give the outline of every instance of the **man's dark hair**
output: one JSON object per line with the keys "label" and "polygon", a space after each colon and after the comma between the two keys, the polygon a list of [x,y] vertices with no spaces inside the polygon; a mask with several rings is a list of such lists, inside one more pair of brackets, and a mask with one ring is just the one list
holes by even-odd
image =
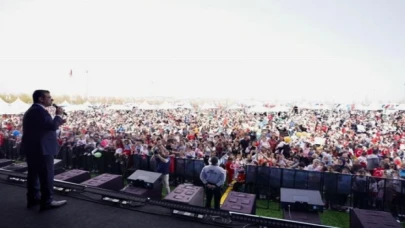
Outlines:
{"label": "man's dark hair", "polygon": [[45,90],[38,90],[34,91],[34,92],[32,96],[33,100],[33,103],[37,103],[41,102],[39,100],[39,98],[44,97],[45,97],[45,95],[50,93],[49,91]]}
{"label": "man's dark hair", "polygon": [[218,158],[216,157],[212,157],[211,160],[211,164],[213,165],[217,165],[218,163]]}

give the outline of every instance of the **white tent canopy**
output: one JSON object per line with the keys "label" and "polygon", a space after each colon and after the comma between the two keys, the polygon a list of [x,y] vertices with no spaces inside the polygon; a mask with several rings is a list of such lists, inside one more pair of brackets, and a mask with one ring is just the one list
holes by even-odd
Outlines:
{"label": "white tent canopy", "polygon": [[65,107],[72,105],[66,100],[64,102],[60,104],[60,106]]}
{"label": "white tent canopy", "polygon": [[243,104],[250,107],[259,107],[263,105],[263,103],[259,101],[255,100],[245,100],[241,102]]}
{"label": "white tent canopy", "polygon": [[188,102],[184,102],[186,103],[178,104],[178,108],[185,109],[193,109],[193,106]]}
{"label": "white tent canopy", "polygon": [[253,107],[248,110],[248,112],[253,113],[260,113],[269,112],[270,110],[269,108],[265,107],[262,105],[257,105]]}
{"label": "white tent canopy", "polygon": [[354,108],[355,110],[359,110],[363,111],[364,110],[369,110],[367,108],[369,107],[360,104],[356,104]]}
{"label": "white tent canopy", "polygon": [[217,107],[211,104],[204,103],[200,108],[204,110],[211,109],[216,109]]}
{"label": "white tent canopy", "polygon": [[2,107],[4,105],[9,105],[9,103],[5,102],[1,97],[0,99],[0,107]]}
{"label": "white tent canopy", "polygon": [[270,109],[270,111],[275,112],[288,112],[292,109],[291,108],[284,106],[278,105],[280,106],[276,106]]}
{"label": "white tent canopy", "polygon": [[375,111],[379,110],[383,110],[382,105],[375,103],[374,103],[370,104],[370,105],[366,107],[366,110]]}
{"label": "white tent canopy", "polygon": [[405,104],[401,104],[395,107],[396,110],[405,111]]}
{"label": "white tent canopy", "polygon": [[166,101],[157,107],[159,108],[157,109],[167,110],[172,109],[176,109],[176,106],[175,106],[171,104]]}
{"label": "white tent canopy", "polygon": [[28,109],[31,105],[24,102],[19,98],[18,97],[15,101],[10,104],[9,105],[8,110],[5,111],[9,112],[6,114],[19,114],[23,113],[28,110]]}
{"label": "white tent canopy", "polygon": [[297,106],[299,107],[297,108],[302,109],[313,109],[313,105],[312,105],[309,103],[305,103]]}
{"label": "white tent canopy", "polygon": [[124,110],[128,111],[132,110],[132,108],[128,106],[122,105],[113,105],[111,106],[110,106],[106,109],[109,110],[118,110],[116,111],[120,110]]}
{"label": "white tent canopy", "polygon": [[86,111],[91,109],[91,108],[82,104],[83,105],[71,105],[64,108],[67,112],[76,111]]}
{"label": "white tent canopy", "polygon": [[131,103],[125,103],[126,106],[133,107],[137,107],[140,105],[138,104],[133,102]]}
{"label": "white tent canopy", "polygon": [[88,101],[86,101],[86,102],[81,105],[83,105],[89,107],[94,106]]}
{"label": "white tent canopy", "polygon": [[242,109],[244,108],[240,105],[238,104],[234,104],[226,109],[231,110],[237,110]]}
{"label": "white tent canopy", "polygon": [[0,98],[0,114],[10,114],[8,113],[10,110],[10,104],[8,104],[8,103],[4,101]]}
{"label": "white tent canopy", "polygon": [[315,104],[314,106],[313,104],[313,109],[316,110],[330,110],[331,109],[328,105],[320,104]]}
{"label": "white tent canopy", "polygon": [[155,106],[151,105],[145,101],[140,105],[138,107],[139,109],[144,110],[155,110],[156,108]]}
{"label": "white tent canopy", "polygon": [[335,109],[340,110],[348,110],[349,108],[348,109],[348,104],[341,104],[335,107],[337,108]]}

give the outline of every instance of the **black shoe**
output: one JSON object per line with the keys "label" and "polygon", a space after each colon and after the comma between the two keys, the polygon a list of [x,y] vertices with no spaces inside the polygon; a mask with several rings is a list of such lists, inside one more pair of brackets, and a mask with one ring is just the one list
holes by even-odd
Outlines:
{"label": "black shoe", "polygon": [[52,201],[51,203],[43,205],[40,206],[40,211],[44,211],[53,209],[58,208],[66,204],[68,202],[65,200],[62,200],[58,201]]}
{"label": "black shoe", "polygon": [[29,209],[36,206],[40,204],[40,200],[35,200],[31,201],[28,201],[27,205],[27,209]]}

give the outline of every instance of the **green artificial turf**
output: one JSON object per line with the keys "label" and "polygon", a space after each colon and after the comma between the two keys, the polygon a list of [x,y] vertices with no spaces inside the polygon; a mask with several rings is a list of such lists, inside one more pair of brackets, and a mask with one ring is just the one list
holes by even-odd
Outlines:
{"label": "green artificial turf", "polygon": [[[349,221],[349,214],[346,212],[341,212],[329,210],[325,210],[324,212],[320,214],[321,222],[324,225],[343,228],[350,228]],[[268,205],[268,200],[256,200],[256,215],[268,217],[279,218],[283,218],[282,210],[280,210],[278,202],[271,201]],[[162,189],[162,198],[164,198],[167,194],[165,189]],[[92,173],[91,176],[92,178],[99,175]],[[176,188],[174,186],[170,186],[171,190],[173,190]],[[124,178],[124,184],[127,185],[127,180]],[[405,223],[401,226],[405,228]]]}
{"label": "green artificial turf", "polygon": [[[345,228],[349,228],[349,214],[345,212],[329,211],[323,211],[325,212],[320,214],[322,224],[337,227]],[[257,200],[257,204],[256,213],[257,215],[262,216],[277,218],[283,218],[282,212],[283,211],[279,209],[279,204],[274,202],[270,202],[268,210],[266,207],[267,207],[267,201],[265,200]]]}

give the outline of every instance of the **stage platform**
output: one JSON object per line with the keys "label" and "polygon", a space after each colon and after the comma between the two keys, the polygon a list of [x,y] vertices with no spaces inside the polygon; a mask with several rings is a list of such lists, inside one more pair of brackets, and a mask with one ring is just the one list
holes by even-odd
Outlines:
{"label": "stage platform", "polygon": [[55,195],[55,199],[64,199],[68,200],[68,204],[60,208],[43,212],[37,211],[40,208],[26,209],[26,189],[21,186],[11,185],[7,183],[0,182],[0,227],[5,228],[28,227],[54,228],[95,227],[121,228],[124,227],[170,227],[189,228],[193,226],[200,227],[214,227],[211,225],[169,217],[170,213],[167,209],[158,207],[154,208],[144,208],[148,211],[153,211],[157,214],[152,214],[149,212],[140,212],[90,201],[85,198],[91,199],[92,195],[82,196],[84,199],[63,196],[59,195]]}

